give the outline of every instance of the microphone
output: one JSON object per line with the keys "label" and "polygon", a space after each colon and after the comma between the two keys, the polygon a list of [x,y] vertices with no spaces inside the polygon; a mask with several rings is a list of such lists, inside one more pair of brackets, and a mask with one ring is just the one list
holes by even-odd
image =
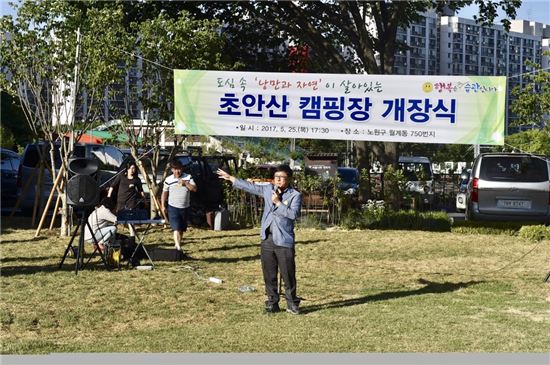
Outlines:
{"label": "microphone", "polygon": [[280,201],[281,200],[282,202],[282,198],[283,192],[280,188],[277,188],[276,191],[277,194]]}

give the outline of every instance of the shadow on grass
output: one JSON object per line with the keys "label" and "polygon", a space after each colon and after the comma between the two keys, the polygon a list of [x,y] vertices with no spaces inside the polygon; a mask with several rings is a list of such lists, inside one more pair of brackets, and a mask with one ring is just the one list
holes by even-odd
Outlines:
{"label": "shadow on grass", "polygon": [[[2,263],[4,264],[10,262],[18,262],[16,261],[25,262],[32,262],[43,261],[47,260],[52,259],[52,256],[47,257],[45,256],[42,256],[38,257],[11,257],[5,258],[7,257],[2,258]],[[4,270],[4,268],[1,269]]]}
{"label": "shadow on grass", "polygon": [[419,279],[418,282],[425,285],[423,288],[413,290],[393,292],[385,292],[377,294],[364,296],[359,298],[350,299],[303,307],[300,308],[303,314],[314,312],[319,310],[345,307],[364,304],[371,302],[394,299],[418,295],[444,293],[452,292],[457,290],[481,283],[483,281],[474,281],[455,283],[446,282],[442,283],[433,282],[423,279]]}
{"label": "shadow on grass", "polygon": [[256,255],[252,256],[239,257],[231,258],[195,258],[195,260],[200,261],[202,261],[212,263],[231,263],[247,261],[251,261],[258,260],[260,259],[260,255]]}
{"label": "shadow on grass", "polygon": [[[22,266],[2,267],[2,277],[8,277],[20,275],[33,275],[39,273],[51,273],[59,271],[66,272],[70,272],[75,270],[75,263],[73,259],[68,262],[66,260],[63,266],[59,269],[59,263],[49,265],[35,266]],[[83,268],[79,269],[79,271],[88,270],[97,270],[95,269],[108,270],[103,264],[104,263],[91,261]]]}
{"label": "shadow on grass", "polygon": [[260,246],[259,242],[257,243],[246,244],[238,245],[226,245],[219,247],[214,248],[202,249],[195,250],[195,252],[204,252],[223,251],[227,251],[235,249],[249,248],[251,247]]}
{"label": "shadow on grass", "polygon": [[320,239],[317,239],[313,240],[298,240],[296,243],[296,245],[306,245],[316,243],[325,242],[329,242],[326,240]]}
{"label": "shadow on grass", "polygon": [[50,238],[42,236],[40,237],[38,237],[26,240],[0,240],[1,243],[4,244],[21,243],[25,243],[25,242],[29,243],[33,243],[39,241],[47,240]]}
{"label": "shadow on grass", "polygon": [[[249,234],[241,234],[231,235],[233,234],[225,235],[214,235],[206,237],[201,238],[201,240],[208,240],[213,239],[228,238],[247,237],[258,236],[259,238],[259,234],[257,233],[251,233]],[[214,231],[212,232],[216,232],[218,231]],[[232,230],[235,231],[237,230]]]}
{"label": "shadow on grass", "polygon": [[[208,252],[223,251],[227,251],[235,249],[241,249],[253,247],[257,247],[260,248],[260,242],[254,242],[254,243],[238,245],[226,245],[219,247],[214,248],[202,249],[195,250],[195,252]],[[312,240],[298,241],[297,244],[300,245],[304,245],[322,242],[326,242],[326,240],[318,239],[316,240]]]}

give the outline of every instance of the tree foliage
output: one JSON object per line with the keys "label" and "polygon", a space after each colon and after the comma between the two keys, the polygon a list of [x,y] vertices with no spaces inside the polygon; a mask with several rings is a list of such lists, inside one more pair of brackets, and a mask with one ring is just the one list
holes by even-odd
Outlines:
{"label": "tree foliage", "polygon": [[[160,158],[160,146],[161,138],[168,128],[173,126],[172,122],[174,113],[173,69],[207,69],[224,70],[231,69],[235,65],[225,63],[220,50],[225,47],[225,38],[218,33],[220,25],[216,20],[194,19],[189,12],[182,10],[175,15],[162,11],[153,17],[134,16],[127,29],[127,37],[133,41],[132,50],[125,61],[129,72],[137,73],[136,78],[138,82],[130,83],[130,89],[119,88],[118,92],[125,100],[126,110],[112,110],[110,115],[121,121],[118,128],[128,135],[131,152],[134,158],[139,161],[139,147],[153,147],[151,170],[152,176],[158,176],[158,162]],[[138,161],[142,175],[146,179],[153,197],[158,190],[156,179],[149,180],[146,172]],[[135,125],[132,115],[136,115],[131,107],[136,107],[142,112],[139,125]],[[175,146],[180,146],[185,137],[174,135]],[[177,150],[173,148],[170,160]]]}
{"label": "tree foliage", "polygon": [[[430,9],[442,10],[445,6],[455,11],[469,5],[477,5],[480,10],[475,19],[483,25],[492,24],[497,16],[497,10],[502,9],[507,15],[501,22],[505,28],[509,29],[510,19],[515,18],[516,9],[522,2],[518,0],[505,0],[493,1],[473,0],[444,2],[443,1],[281,1],[259,2],[246,1],[232,2],[211,2],[197,6],[198,11],[219,18],[236,37],[248,37],[251,33],[246,24],[256,24],[256,32],[268,38],[277,35],[272,39],[283,40],[282,44],[295,44],[310,48],[309,61],[309,72],[392,74],[397,49],[406,49],[407,45],[399,42],[396,37],[398,27],[407,27],[420,18],[422,13]],[[356,142],[360,168],[368,167],[369,155],[373,153],[384,165],[396,163],[399,152],[397,143]],[[252,46],[247,49],[263,49]],[[272,63],[266,63],[266,67],[272,67]],[[275,71],[277,68],[260,71]],[[242,42],[246,44],[246,38]]]}
{"label": "tree foliage", "polygon": [[[44,138],[51,143],[49,163],[52,179],[56,179],[56,172],[51,167],[54,166],[53,145],[54,141],[72,131],[76,115],[83,121],[94,121],[101,113],[105,87],[114,81],[122,71],[118,66],[123,52],[118,45],[126,43],[122,40],[125,35],[121,20],[123,15],[120,7],[113,3],[101,9],[92,8],[93,3],[71,2],[60,0],[46,0],[37,2],[27,1],[16,4],[17,17],[3,16],[0,20],[0,33],[3,37],[0,43],[0,66],[5,72],[0,75],[0,87],[18,100],[25,115],[26,120],[33,134],[30,138]],[[68,211],[64,193],[64,183],[57,186],[63,202],[62,234],[67,234]],[[60,151],[65,173],[62,181],[67,181],[67,161],[72,151],[70,143],[63,143]]]}
{"label": "tree foliage", "polygon": [[[517,126],[522,126],[540,128],[550,125],[550,71],[543,69],[542,66],[527,59],[526,64],[534,71],[523,75],[524,80],[524,84],[516,87],[511,91],[514,98],[509,109],[519,118],[514,124]],[[550,58],[550,51],[545,51],[544,55]]]}
{"label": "tree foliage", "polygon": [[550,158],[550,125],[546,125],[543,129],[533,129],[517,133],[510,135],[505,138],[505,149],[509,151],[518,151],[544,155]]}

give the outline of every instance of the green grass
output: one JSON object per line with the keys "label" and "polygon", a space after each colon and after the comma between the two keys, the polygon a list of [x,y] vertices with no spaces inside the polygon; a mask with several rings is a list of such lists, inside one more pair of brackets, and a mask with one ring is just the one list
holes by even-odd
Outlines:
{"label": "green grass", "polygon": [[[36,240],[32,229],[11,229],[3,222],[1,253],[2,260],[0,318],[1,353],[6,354],[42,354],[52,352],[549,352],[550,347],[550,284],[542,281],[550,267],[549,241],[534,242],[517,236],[437,232],[378,230],[297,230],[297,266],[298,294],[304,298],[302,305],[303,315],[293,316],[284,312],[270,316],[263,313],[263,284],[261,275],[257,229],[217,232],[193,229],[185,235],[186,247],[195,260],[181,263],[158,262],[154,271],[121,270],[108,272],[101,264],[92,265],[75,275],[72,257],[60,271],[57,267],[69,240],[47,230]],[[158,228],[148,236],[149,246],[171,247],[172,232]],[[238,289],[242,285],[253,285],[258,291],[243,294]],[[210,283],[206,279],[211,276],[222,278],[223,284]]]}

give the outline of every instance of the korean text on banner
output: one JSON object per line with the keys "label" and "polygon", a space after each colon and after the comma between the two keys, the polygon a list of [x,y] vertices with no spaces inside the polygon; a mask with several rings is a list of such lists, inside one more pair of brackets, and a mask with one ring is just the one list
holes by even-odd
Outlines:
{"label": "korean text on banner", "polygon": [[241,72],[217,71],[174,70],[175,112],[175,130],[177,134],[319,139],[333,139],[401,142],[502,145],[504,141],[506,77],[470,76],[366,75]]}

